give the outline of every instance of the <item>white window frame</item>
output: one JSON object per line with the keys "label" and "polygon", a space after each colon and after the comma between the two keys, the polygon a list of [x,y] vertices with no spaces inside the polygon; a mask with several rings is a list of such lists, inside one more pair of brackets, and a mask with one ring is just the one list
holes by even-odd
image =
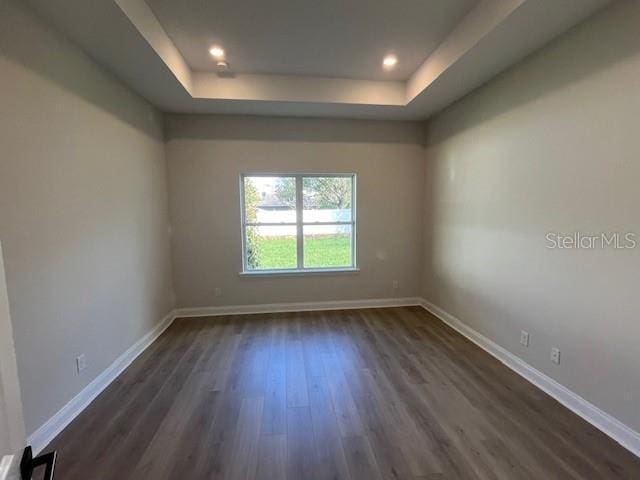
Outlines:
{"label": "white window frame", "polygon": [[[356,248],[357,243],[356,196],[357,177],[355,173],[241,173],[240,178],[240,189],[242,256],[242,268],[241,275],[298,274],[323,273],[343,273],[358,272]],[[281,222],[277,223],[247,222],[245,216],[245,177],[260,177],[283,177],[294,178],[296,186],[296,222]],[[352,183],[351,214],[351,220],[339,222],[303,222],[303,178],[322,177],[351,178]],[[297,266],[293,268],[271,269],[249,269],[247,264],[246,247],[246,234],[247,228],[253,226],[296,226],[297,254]],[[351,225],[351,266],[304,268],[304,226],[313,226],[316,225]]]}

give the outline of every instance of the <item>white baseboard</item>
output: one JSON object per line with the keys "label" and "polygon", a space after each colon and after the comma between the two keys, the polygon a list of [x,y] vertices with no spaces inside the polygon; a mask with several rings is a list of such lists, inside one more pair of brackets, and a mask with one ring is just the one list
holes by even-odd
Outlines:
{"label": "white baseboard", "polygon": [[176,318],[246,314],[309,311],[332,310],[371,308],[379,308],[405,306],[418,306],[422,305],[422,299],[417,297],[405,297],[403,298],[371,299],[355,300],[331,301],[263,304],[226,306],[216,306],[196,308],[180,308],[175,310],[175,314]]}
{"label": "white baseboard", "polygon": [[46,446],[76,417],[149,346],[169,327],[175,318],[173,310],[159,323],[113,362],[110,366],[99,375],[44,424],[26,439],[32,447],[35,454],[39,453]]}
{"label": "white baseboard", "polygon": [[35,453],[39,452],[77,416],[125,369],[178,318],[243,314],[370,308],[379,308],[405,306],[421,306],[527,380],[554,398],[566,407],[590,423],[640,458],[640,434],[543,373],[534,368],[523,360],[471,328],[449,313],[424,299],[415,297],[375,299],[293,303],[283,303],[237,306],[226,306],[177,309],[171,312],[155,327],[119,357],[104,371],[34,433],[28,436],[28,441]]}
{"label": "white baseboard", "polygon": [[468,326],[452,315],[435,305],[423,299],[422,306],[435,316],[497,359],[511,369],[558,401],[567,408],[572,411],[597,428],[634,454],[640,458],[640,434],[618,420],[551,378],[533,367],[520,358]]}

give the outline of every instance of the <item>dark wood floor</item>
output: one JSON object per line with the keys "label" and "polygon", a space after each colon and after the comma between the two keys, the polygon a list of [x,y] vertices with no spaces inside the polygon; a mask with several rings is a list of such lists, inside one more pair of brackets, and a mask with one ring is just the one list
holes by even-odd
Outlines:
{"label": "dark wood floor", "polygon": [[640,479],[640,460],[420,308],[401,308],[250,315],[178,320],[109,387],[49,446],[59,451],[58,476],[60,480],[85,479],[287,479],[291,480],[360,479]]}

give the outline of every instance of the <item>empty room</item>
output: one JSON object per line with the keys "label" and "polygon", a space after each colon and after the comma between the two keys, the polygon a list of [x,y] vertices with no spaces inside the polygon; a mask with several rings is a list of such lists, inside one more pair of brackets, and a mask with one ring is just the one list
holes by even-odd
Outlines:
{"label": "empty room", "polygon": [[640,480],[640,0],[0,0],[0,480],[548,480]]}

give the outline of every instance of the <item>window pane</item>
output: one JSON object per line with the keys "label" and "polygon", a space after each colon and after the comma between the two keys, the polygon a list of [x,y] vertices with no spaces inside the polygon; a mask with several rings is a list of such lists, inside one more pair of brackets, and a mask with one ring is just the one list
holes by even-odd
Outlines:
{"label": "window pane", "polygon": [[245,241],[247,268],[249,270],[280,269],[297,268],[296,226],[247,226],[246,229],[246,236]]}
{"label": "window pane", "polygon": [[244,178],[244,188],[245,222],[250,223],[296,223],[296,212],[295,177],[277,177],[255,176]]}
{"label": "window pane", "polygon": [[303,177],[303,203],[304,207],[303,216],[303,221],[308,223],[319,222],[352,221],[352,176],[347,177]]}
{"label": "window pane", "polygon": [[348,267],[352,266],[352,225],[307,225],[303,227],[304,239],[304,268]]}

